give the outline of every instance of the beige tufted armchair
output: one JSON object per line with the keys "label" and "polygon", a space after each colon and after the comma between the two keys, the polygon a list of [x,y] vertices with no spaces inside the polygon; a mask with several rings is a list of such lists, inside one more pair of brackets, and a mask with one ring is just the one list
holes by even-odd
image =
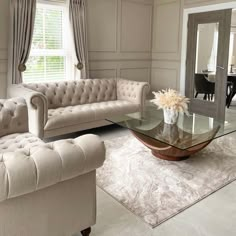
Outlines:
{"label": "beige tufted armchair", "polygon": [[24,99],[18,98],[6,100],[0,99],[0,236],[71,236],[80,231],[83,236],[88,236],[90,232],[90,226],[94,225],[96,220],[96,182],[95,175],[96,169],[102,165],[105,157],[105,150],[103,142],[95,135],[85,135],[75,139],[63,140],[50,143],[45,143],[37,137],[32,134],[27,132],[28,128],[28,123],[27,108]]}
{"label": "beige tufted armchair", "polygon": [[8,88],[8,97],[25,96],[29,110],[29,130],[37,136],[46,138],[55,136],[110,124],[106,119],[110,114],[119,115],[135,112],[140,110],[143,108],[147,94],[149,90],[149,85],[145,82],[140,82],[121,79],[88,79],[84,80],[45,83],[40,83],[13,85]]}

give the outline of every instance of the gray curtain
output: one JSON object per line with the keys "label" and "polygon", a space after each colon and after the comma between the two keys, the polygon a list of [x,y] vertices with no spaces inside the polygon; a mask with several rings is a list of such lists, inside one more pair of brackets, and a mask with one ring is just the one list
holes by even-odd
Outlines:
{"label": "gray curtain", "polygon": [[70,21],[73,37],[75,47],[75,51],[78,62],[77,66],[76,64],[77,69],[81,70],[81,77],[82,79],[89,78],[89,73],[88,56],[87,35],[87,28],[86,9],[86,5],[85,0],[69,0],[69,11]]}
{"label": "gray curtain", "polygon": [[36,0],[10,0],[10,24],[9,50],[8,69],[9,83],[16,84],[22,83],[22,72],[26,70],[25,64],[27,61],[30,52],[33,33],[35,17],[36,9]]}

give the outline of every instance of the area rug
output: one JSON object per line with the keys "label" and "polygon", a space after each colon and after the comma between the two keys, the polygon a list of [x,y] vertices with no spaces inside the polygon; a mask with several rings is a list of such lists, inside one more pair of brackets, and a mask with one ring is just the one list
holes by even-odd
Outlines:
{"label": "area rug", "polygon": [[97,185],[113,197],[128,209],[151,226],[155,227],[223,187],[236,179],[236,152],[235,139],[228,136],[214,140],[207,148],[194,155],[187,160],[179,162],[171,162],[155,158],[148,149],[131,135],[126,136],[107,141],[105,143],[107,151],[105,164],[97,172]]}

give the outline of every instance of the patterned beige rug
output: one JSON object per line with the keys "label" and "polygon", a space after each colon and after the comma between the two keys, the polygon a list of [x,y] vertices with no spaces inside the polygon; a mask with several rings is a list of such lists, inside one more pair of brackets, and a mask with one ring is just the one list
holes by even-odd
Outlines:
{"label": "patterned beige rug", "polygon": [[153,227],[155,227],[223,187],[236,179],[236,153],[235,140],[229,136],[217,139],[202,151],[185,161],[177,162],[170,162],[158,159],[153,156],[148,149],[132,136],[128,136],[122,137],[105,142],[107,153],[105,164],[97,172],[97,185],[113,197],[128,209],[147,223]]}

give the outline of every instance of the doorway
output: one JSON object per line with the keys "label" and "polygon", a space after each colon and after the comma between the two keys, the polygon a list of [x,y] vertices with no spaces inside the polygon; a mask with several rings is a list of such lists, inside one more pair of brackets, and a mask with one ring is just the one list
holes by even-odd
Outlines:
{"label": "doorway", "polygon": [[[188,20],[188,35],[187,46],[186,69],[186,83],[185,92],[186,96],[190,98],[190,111],[196,113],[206,115],[215,118],[220,121],[224,121],[225,117],[226,89],[228,66],[229,44],[230,39],[231,9],[223,10],[190,14]],[[202,95],[204,97],[198,97]]]}
{"label": "doorway", "polygon": [[[191,98],[190,110],[194,112],[210,116],[219,120],[224,120],[226,107],[226,94],[229,90],[231,85],[227,83],[228,72],[230,72],[230,68],[228,65],[228,61],[233,65],[235,57],[229,56],[233,46],[229,47],[230,32],[231,18],[231,8],[236,8],[236,2],[231,3],[227,3],[196,8],[192,9],[188,9],[184,11],[182,47],[181,68],[181,77],[180,86],[181,92]],[[196,90],[194,82],[196,76],[196,81],[206,80],[209,91],[208,93],[200,93]],[[187,41],[188,31],[190,31],[192,43],[190,52],[187,56]],[[185,81],[186,76],[191,78],[189,82]],[[185,59],[189,56],[193,58],[190,61]],[[191,26],[187,29],[187,22],[190,22]]]}

